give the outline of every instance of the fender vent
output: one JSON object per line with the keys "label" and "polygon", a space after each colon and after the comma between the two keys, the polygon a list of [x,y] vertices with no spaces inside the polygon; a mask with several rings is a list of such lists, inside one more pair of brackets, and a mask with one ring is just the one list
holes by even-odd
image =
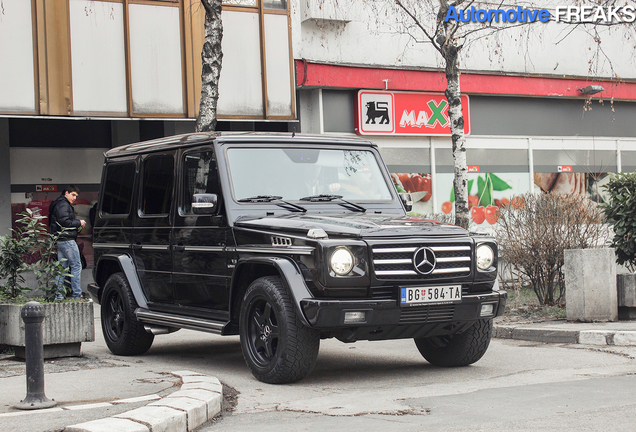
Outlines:
{"label": "fender vent", "polygon": [[272,236],[272,246],[279,247],[285,247],[292,246],[292,242],[291,238]]}

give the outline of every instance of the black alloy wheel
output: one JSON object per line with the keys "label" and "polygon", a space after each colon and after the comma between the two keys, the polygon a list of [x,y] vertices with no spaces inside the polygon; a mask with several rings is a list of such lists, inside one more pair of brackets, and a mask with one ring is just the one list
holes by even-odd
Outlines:
{"label": "black alloy wheel", "polygon": [[303,325],[296,315],[296,311],[280,278],[270,276],[257,279],[250,285],[245,294],[240,313],[240,329],[241,345],[246,363],[255,377],[261,381],[275,384],[297,382],[310,373],[315,363],[319,349],[320,337],[319,332]]}
{"label": "black alloy wheel", "polygon": [[123,299],[119,292],[116,290],[112,290],[107,298],[104,321],[105,325],[104,330],[107,334],[108,340],[116,341],[120,339],[123,335],[124,330],[125,314]]}
{"label": "black alloy wheel", "polygon": [[252,303],[249,313],[250,318],[247,331],[249,342],[248,346],[255,361],[259,366],[264,367],[268,365],[274,359],[279,343],[279,332],[276,315],[272,310],[272,306],[268,301],[263,298],[259,298]]}
{"label": "black alloy wheel", "polygon": [[101,302],[101,323],[105,341],[109,349],[113,354],[126,356],[131,355],[139,355],[148,351],[154,341],[154,335],[145,331],[144,325],[135,318],[134,311],[138,307],[126,278],[123,273],[115,273],[108,278],[104,287]]}

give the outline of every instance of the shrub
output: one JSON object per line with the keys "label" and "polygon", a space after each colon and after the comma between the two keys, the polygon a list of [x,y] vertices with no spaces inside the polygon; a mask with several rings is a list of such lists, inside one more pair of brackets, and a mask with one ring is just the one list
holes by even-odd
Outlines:
{"label": "shrub", "polygon": [[516,273],[526,279],[535,293],[541,305],[555,305],[564,303],[565,288],[563,271],[564,257],[563,250],[568,249],[581,249],[603,246],[607,240],[609,231],[602,211],[595,203],[583,197],[558,194],[542,194],[538,195],[529,193],[520,197],[517,202],[523,204],[515,206],[511,205],[501,208],[496,233],[499,244],[499,256],[513,268]]}
{"label": "shrub", "polygon": [[626,173],[619,173],[611,177],[609,182],[605,187],[609,194],[609,203],[602,205],[608,222],[613,228],[614,236],[610,246],[616,249],[616,260],[618,264],[624,265],[632,272],[636,272],[636,173],[624,174]]}
{"label": "shrub", "polygon": [[63,278],[70,275],[67,270],[57,258],[56,241],[65,230],[64,227],[58,235],[50,235],[47,228],[42,221],[43,217],[38,213],[28,209],[21,214],[22,218],[17,222],[21,225],[16,229],[12,229],[12,236],[0,237],[0,278],[6,278],[5,283],[0,286],[0,299],[13,299],[32,289],[22,286],[24,279],[21,274],[26,271],[30,270],[34,272],[39,286],[42,290],[47,301],[53,301],[57,293],[56,277]]}
{"label": "shrub", "polygon": [[4,283],[0,285],[0,298],[12,298],[30,289],[21,285],[25,282],[22,273],[28,270],[28,266],[24,261],[24,256],[29,252],[30,246],[26,238],[22,237],[22,229],[14,230],[11,231],[16,235],[0,236],[0,279],[5,279]]}

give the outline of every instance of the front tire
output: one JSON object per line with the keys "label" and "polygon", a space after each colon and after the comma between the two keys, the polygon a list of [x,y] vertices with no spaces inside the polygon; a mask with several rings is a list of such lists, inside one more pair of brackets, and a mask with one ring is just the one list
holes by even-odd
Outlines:
{"label": "front tire", "polygon": [[148,351],[154,341],[154,335],[145,331],[144,325],[135,318],[134,311],[138,307],[127,280],[123,273],[119,272],[110,276],[105,284],[101,300],[101,321],[104,338],[109,349],[113,354],[127,356],[143,354]]}
{"label": "front tire", "polygon": [[257,279],[248,287],[241,306],[240,319],[240,339],[244,358],[253,375],[260,381],[273,384],[290,383],[301,380],[310,373],[314,366],[319,351],[320,337],[319,332],[303,325],[297,316],[293,305],[280,277],[269,276]]}
{"label": "front tire", "polygon": [[478,320],[469,328],[460,334],[441,336],[437,336],[426,338],[415,338],[415,343],[422,356],[430,363],[437,366],[450,367],[466,366],[477,362],[485,353],[489,345],[492,335],[492,331],[493,323],[491,318],[486,320]]}

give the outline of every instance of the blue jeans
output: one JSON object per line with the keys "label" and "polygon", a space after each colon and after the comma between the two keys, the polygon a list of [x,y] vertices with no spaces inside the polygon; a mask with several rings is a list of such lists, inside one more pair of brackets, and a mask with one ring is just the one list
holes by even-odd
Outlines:
{"label": "blue jeans", "polygon": [[[80,253],[76,241],[72,240],[67,241],[61,241],[57,243],[58,260],[67,259],[61,263],[65,268],[69,269],[72,276],[71,279],[72,297],[75,299],[80,298],[82,293],[80,281],[82,268]],[[58,287],[58,293],[55,300],[62,300],[65,296],[64,278],[56,278],[56,283]]]}

